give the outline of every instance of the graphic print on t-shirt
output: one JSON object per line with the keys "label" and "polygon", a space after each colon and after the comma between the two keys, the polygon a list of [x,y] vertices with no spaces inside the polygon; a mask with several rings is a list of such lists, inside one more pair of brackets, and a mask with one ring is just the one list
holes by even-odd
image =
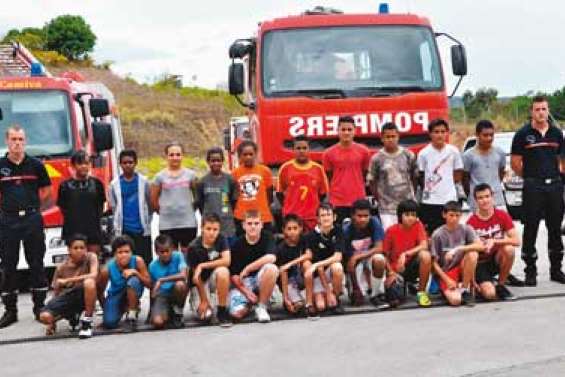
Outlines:
{"label": "graphic print on t-shirt", "polygon": [[241,199],[246,200],[254,200],[256,197],[259,191],[262,178],[260,175],[254,174],[247,174],[249,175],[244,175],[239,179],[240,191],[240,195]]}
{"label": "graphic print on t-shirt", "polygon": [[351,243],[353,250],[354,253],[366,252],[370,249],[372,242],[372,241],[371,237],[365,237],[367,238],[352,240]]}
{"label": "graphic print on t-shirt", "polygon": [[475,228],[475,230],[477,234],[481,239],[482,240],[495,239],[501,239],[504,237],[504,233],[502,229],[500,224],[492,224],[489,227],[485,228]]}
{"label": "graphic print on t-shirt", "polygon": [[439,173],[441,167],[449,161],[452,155],[447,155],[441,160],[439,162],[433,170],[429,177],[426,177],[424,195],[429,195],[429,193],[433,191],[436,186],[442,181],[443,177]]}

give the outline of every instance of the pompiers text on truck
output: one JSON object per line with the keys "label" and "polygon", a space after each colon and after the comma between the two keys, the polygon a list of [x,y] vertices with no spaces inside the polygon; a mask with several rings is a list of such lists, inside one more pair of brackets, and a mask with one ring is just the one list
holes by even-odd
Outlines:
{"label": "pompiers text on truck", "polygon": [[292,140],[299,135],[307,135],[311,142],[312,157],[320,162],[323,151],[337,141],[337,124],[340,115],[352,115],[356,123],[356,140],[375,151],[381,147],[380,130],[385,122],[395,122],[401,132],[400,144],[417,152],[428,142],[427,123],[434,118],[448,118],[448,95],[436,39],[442,35],[455,43],[451,47],[451,62],[453,74],[460,77],[455,90],[468,70],[464,46],[448,34],[434,32],[428,18],[410,14],[390,14],[386,4],[381,4],[379,14],[345,14],[334,9],[318,8],[296,16],[283,17],[260,23],[256,34],[250,38],[236,40],[230,48],[229,90],[247,110],[247,117],[233,118],[225,132],[224,144],[229,153],[231,167],[237,164],[235,150],[241,139],[248,138],[258,143],[260,161],[275,170],[283,163],[293,157]]}
{"label": "pompiers text on truck", "polygon": [[[45,267],[53,272],[55,264],[61,262],[67,256],[67,249],[61,237],[62,216],[60,210],[55,205],[59,184],[72,176],[70,160],[72,153],[78,150],[85,150],[91,157],[92,167],[91,174],[101,180],[106,187],[118,173],[117,155],[123,146],[121,130],[114,98],[109,89],[99,82],[87,82],[78,72],[66,72],[56,77],[47,72],[44,68],[24,46],[15,43],[0,45],[0,131],[3,135],[7,128],[14,124],[18,124],[25,130],[27,138],[26,153],[42,160],[52,181],[54,197],[51,206],[43,211],[47,249],[44,259]],[[18,270],[28,269],[21,248]],[[6,151],[5,144],[0,151],[3,155]],[[105,223],[112,223],[106,219]]]}

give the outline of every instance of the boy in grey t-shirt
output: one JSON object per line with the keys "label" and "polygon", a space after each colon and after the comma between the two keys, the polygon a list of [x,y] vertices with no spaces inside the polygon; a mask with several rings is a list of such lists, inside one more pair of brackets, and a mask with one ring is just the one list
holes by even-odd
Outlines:
{"label": "boy in grey t-shirt", "polygon": [[235,227],[233,211],[238,195],[238,188],[232,176],[222,171],[222,167],[224,162],[224,154],[221,148],[216,147],[208,150],[206,155],[206,159],[211,171],[201,179],[197,185],[197,206],[202,214],[215,213],[221,218],[221,232],[225,237],[230,238],[235,235]]}
{"label": "boy in grey t-shirt", "polygon": [[489,120],[480,120],[476,126],[476,137],[477,143],[475,147],[468,150],[463,154],[464,175],[463,176],[463,186],[467,195],[469,205],[474,212],[476,209],[476,205],[473,194],[475,186],[485,183],[489,185],[492,189],[495,206],[504,206],[505,203],[502,191],[502,185],[501,181],[505,171],[506,165],[506,156],[504,151],[497,147],[493,146],[494,135],[495,133],[494,126]]}
{"label": "boy in grey t-shirt", "polygon": [[449,305],[458,306],[462,303],[472,307],[475,301],[470,289],[477,264],[479,251],[483,253],[486,249],[475,232],[469,225],[459,223],[462,213],[460,205],[454,201],[449,201],[444,205],[442,215],[446,223],[440,227],[431,236],[431,252],[434,260],[433,269],[440,280],[440,288]]}
{"label": "boy in grey t-shirt", "polygon": [[417,181],[418,171],[415,155],[410,151],[399,146],[399,132],[397,126],[393,123],[387,123],[383,125],[381,132],[381,139],[383,143],[383,148],[378,153],[374,155],[371,161],[368,177],[371,186],[371,190],[374,198],[378,200],[378,207],[382,225],[385,230],[392,225],[396,224],[398,217],[396,213],[397,207],[400,202],[404,200],[415,200],[414,188]]}

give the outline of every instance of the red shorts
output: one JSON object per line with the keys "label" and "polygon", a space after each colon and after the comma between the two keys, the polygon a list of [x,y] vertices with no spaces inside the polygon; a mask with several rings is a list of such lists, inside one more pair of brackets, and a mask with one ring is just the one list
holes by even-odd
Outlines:
{"label": "red shorts", "polygon": [[[460,266],[456,266],[446,272],[446,275],[456,282],[457,283],[461,282],[462,270]],[[440,290],[443,292],[447,290],[448,289],[446,283],[442,280],[440,278]]]}

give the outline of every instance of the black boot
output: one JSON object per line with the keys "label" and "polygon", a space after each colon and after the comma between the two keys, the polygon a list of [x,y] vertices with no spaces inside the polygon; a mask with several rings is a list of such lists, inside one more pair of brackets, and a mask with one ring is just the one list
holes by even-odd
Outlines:
{"label": "black boot", "polygon": [[531,263],[526,262],[526,266],[524,270],[525,274],[525,286],[532,287],[537,286],[537,270],[535,262]]}
{"label": "black boot", "polygon": [[35,319],[35,320],[39,321],[39,316],[41,311],[45,305],[45,302],[47,294],[47,290],[41,289],[32,289],[31,294],[32,292],[33,311]]}
{"label": "black boot", "polygon": [[562,252],[550,252],[549,256],[550,262],[550,280],[561,284],[565,284],[565,274],[561,271],[563,255]]}
{"label": "black boot", "polygon": [[17,314],[17,295],[14,293],[9,293],[11,294],[2,295],[2,301],[5,307],[5,311],[3,315],[0,319],[0,328],[5,328],[18,321]]}

